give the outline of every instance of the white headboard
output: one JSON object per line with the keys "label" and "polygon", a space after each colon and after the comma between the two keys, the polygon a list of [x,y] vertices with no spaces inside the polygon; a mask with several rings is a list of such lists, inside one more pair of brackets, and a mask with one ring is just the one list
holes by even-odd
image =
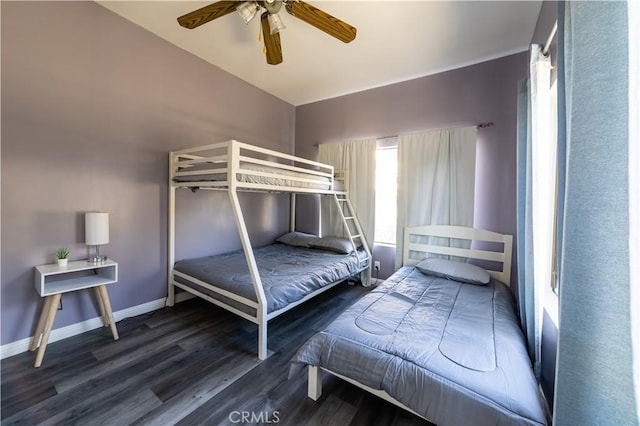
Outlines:
{"label": "white headboard", "polygon": [[[448,255],[502,263],[502,271],[487,270],[492,277],[510,286],[511,270],[512,248],[513,236],[475,228],[457,226],[437,225],[427,225],[425,226],[409,227],[405,228],[404,237],[403,266],[412,266],[418,263],[430,254]],[[471,249],[452,247],[431,243],[424,243],[416,242],[416,237],[434,237],[449,238],[479,242],[503,243],[502,251],[491,251],[479,249]],[[415,255],[410,257],[410,253]]]}

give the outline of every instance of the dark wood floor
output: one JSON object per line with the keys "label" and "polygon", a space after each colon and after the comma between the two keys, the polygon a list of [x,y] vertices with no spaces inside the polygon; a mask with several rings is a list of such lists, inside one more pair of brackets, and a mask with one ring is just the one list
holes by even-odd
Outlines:
{"label": "dark wood floor", "polygon": [[30,351],[1,361],[1,425],[25,424],[104,425],[167,425],[270,424],[293,425],[430,425],[424,421],[335,377],[325,374],[322,398],[317,403],[306,397],[306,370],[288,379],[289,361],[298,349],[313,333],[322,328],[368,290],[361,287],[343,284],[269,322],[268,348],[274,353],[262,363],[257,358],[257,326],[200,299],[194,299],[148,314],[122,320],[117,325],[121,340],[113,341],[108,328],[98,329],[48,345],[42,367],[33,368],[35,354]]}

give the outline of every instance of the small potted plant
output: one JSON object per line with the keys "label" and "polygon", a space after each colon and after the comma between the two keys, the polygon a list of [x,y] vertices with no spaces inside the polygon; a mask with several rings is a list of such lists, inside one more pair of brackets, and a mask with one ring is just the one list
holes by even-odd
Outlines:
{"label": "small potted plant", "polygon": [[68,261],[69,251],[67,248],[61,248],[56,251],[56,255],[58,266],[67,266]]}

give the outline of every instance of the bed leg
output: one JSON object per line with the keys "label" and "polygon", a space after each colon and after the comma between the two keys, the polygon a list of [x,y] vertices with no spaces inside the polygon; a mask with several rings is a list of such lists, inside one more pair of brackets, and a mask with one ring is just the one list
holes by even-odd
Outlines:
{"label": "bed leg", "polygon": [[264,323],[258,325],[258,357],[260,360],[264,360],[268,357],[267,342],[267,324],[265,319]]}
{"label": "bed leg", "polygon": [[320,368],[316,366],[308,365],[308,397],[316,402],[319,399],[322,393],[322,372]]}
{"label": "bed leg", "polygon": [[168,294],[165,306],[170,307],[174,306],[175,300],[175,286],[171,283],[169,283],[168,288]]}

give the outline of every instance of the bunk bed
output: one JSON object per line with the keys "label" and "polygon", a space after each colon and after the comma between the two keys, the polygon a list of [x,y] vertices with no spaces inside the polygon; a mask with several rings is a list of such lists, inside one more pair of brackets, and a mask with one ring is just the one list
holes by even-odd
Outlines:
{"label": "bunk bed", "polygon": [[[267,358],[267,322],[313,297],[348,279],[356,278],[367,284],[370,279],[371,253],[346,191],[343,179],[336,179],[336,175],[344,177],[346,173],[338,173],[329,165],[232,140],[224,142],[169,152],[168,239],[168,287],[167,306],[174,306],[176,287],[208,301],[258,325],[258,358]],[[253,249],[238,196],[242,191],[250,192],[291,193],[290,236],[301,235],[295,232],[296,194],[321,194],[332,198],[339,212],[346,238],[305,236],[310,239],[304,243],[284,244],[277,242],[272,245]],[[176,190],[181,188],[224,191],[228,193],[242,246],[240,251],[195,259],[182,259],[176,263],[175,243],[176,239]]]}
{"label": "bunk bed", "polygon": [[[290,377],[308,365],[308,396],[314,400],[320,398],[322,391],[322,371],[328,372],[438,425],[473,424],[504,424],[545,425],[548,421],[545,405],[534,376],[509,289],[511,266],[512,237],[484,230],[451,226],[406,227],[404,238],[403,266],[388,279],[345,311],[325,329],[308,340],[293,358]],[[472,248],[448,247],[453,240],[472,240]]]}

